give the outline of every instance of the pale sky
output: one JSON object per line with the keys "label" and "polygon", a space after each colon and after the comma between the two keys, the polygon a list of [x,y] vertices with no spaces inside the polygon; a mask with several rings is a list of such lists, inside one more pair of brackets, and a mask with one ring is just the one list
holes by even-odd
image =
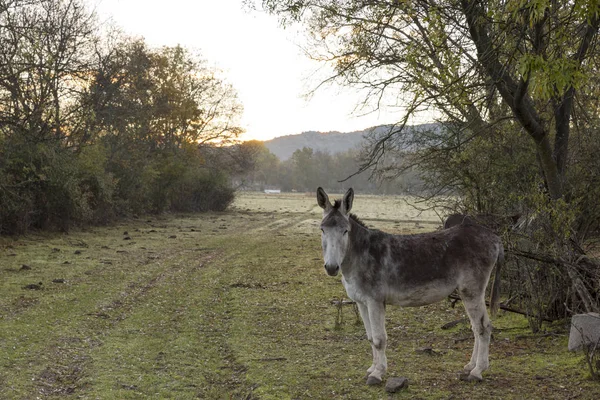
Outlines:
{"label": "pale sky", "polygon": [[242,0],[87,0],[99,15],[100,22],[111,19],[128,35],[144,37],[150,46],[171,46],[179,44],[190,49],[199,51],[209,63],[222,71],[221,77],[235,88],[244,107],[241,125],[247,131],[241,139],[254,139],[267,140],[277,136],[300,133],[307,130],[326,131],[353,131],[400,120],[400,114],[381,111],[364,116],[352,115],[352,110],[363,97],[351,89],[338,87],[321,89],[310,100],[302,96],[319,82],[313,77],[320,65],[306,57],[299,48],[303,37],[292,29],[285,30],[280,27],[276,17],[260,12],[247,12],[242,7]]}

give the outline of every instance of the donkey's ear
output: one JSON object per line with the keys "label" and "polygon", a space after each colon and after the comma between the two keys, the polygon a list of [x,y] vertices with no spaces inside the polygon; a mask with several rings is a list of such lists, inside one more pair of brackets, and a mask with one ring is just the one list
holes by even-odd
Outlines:
{"label": "donkey's ear", "polygon": [[351,187],[346,193],[343,198],[342,202],[343,208],[343,212],[347,214],[349,213],[352,207],[354,195],[354,191]]}
{"label": "donkey's ear", "polygon": [[332,206],[329,200],[328,196],[323,189],[324,188],[318,187],[317,192],[317,201],[319,206],[325,210],[326,210],[332,207]]}

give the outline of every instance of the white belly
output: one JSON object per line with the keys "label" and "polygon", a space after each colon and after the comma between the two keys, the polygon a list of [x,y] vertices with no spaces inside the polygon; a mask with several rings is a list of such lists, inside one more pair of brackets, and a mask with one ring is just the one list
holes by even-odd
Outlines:
{"label": "white belly", "polygon": [[453,285],[445,285],[438,282],[432,282],[432,283],[414,288],[388,288],[385,296],[386,300],[386,303],[398,305],[406,307],[421,306],[438,302],[449,296],[456,287]]}
{"label": "white belly", "polygon": [[[455,287],[454,285],[445,285],[440,282],[431,282],[430,284],[421,286],[416,288],[397,288],[387,287],[383,288],[385,303],[407,307],[421,306],[434,303],[442,300],[446,297],[451,294]],[[358,286],[354,280],[346,278],[342,275],[342,282],[349,298],[356,302],[366,303],[368,299],[379,297],[374,293],[368,293]]]}

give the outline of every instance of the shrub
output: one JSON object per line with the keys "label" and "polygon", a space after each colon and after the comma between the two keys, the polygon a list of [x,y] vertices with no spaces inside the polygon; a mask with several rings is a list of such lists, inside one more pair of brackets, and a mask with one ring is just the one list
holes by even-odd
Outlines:
{"label": "shrub", "polygon": [[180,181],[173,188],[171,198],[171,207],[172,211],[189,212],[216,211],[223,211],[233,202],[235,193],[234,189],[230,186],[228,176],[223,172],[196,167],[196,168],[187,170]]}
{"label": "shrub", "polygon": [[77,159],[78,183],[83,199],[86,205],[87,213],[85,221],[97,224],[104,224],[114,219],[116,215],[115,208],[114,195],[116,187],[116,181],[111,173],[106,170],[106,149],[101,145],[91,145],[83,148],[79,154]]}

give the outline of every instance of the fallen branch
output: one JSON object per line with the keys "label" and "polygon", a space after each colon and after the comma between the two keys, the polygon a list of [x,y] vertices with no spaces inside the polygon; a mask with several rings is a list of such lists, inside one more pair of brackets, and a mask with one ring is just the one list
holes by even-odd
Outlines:
{"label": "fallen branch", "polygon": [[[529,317],[534,317],[534,316],[524,311],[520,310],[504,305],[504,303],[500,303],[499,308],[505,311],[515,313]],[[338,306],[351,305],[356,303],[351,300],[342,300],[340,305],[340,300],[335,299],[331,300],[331,304]],[[442,329],[448,329],[463,322],[468,322],[467,318],[454,321],[450,322],[442,326]],[[456,295],[452,294],[447,297],[453,301],[453,305],[458,301],[462,301],[462,299]],[[545,317],[541,317],[542,320],[548,322],[553,322],[556,320]],[[489,301],[486,301],[486,304],[489,308]]]}
{"label": "fallen branch", "polygon": [[[534,316],[524,311],[512,308],[507,306],[502,303],[500,303],[499,308],[505,311],[515,313],[529,317],[533,317],[537,318],[537,316]],[[448,296],[448,297],[453,300],[457,301],[462,300],[459,296],[452,294]],[[544,321],[549,322],[553,322],[556,320],[545,317],[540,318]],[[489,301],[486,301],[486,305],[489,306]]]}
{"label": "fallen branch", "polygon": [[555,258],[547,256],[548,255],[542,254],[529,252],[514,249],[510,250],[506,250],[506,254],[525,258],[536,261],[555,265],[562,266],[563,264],[561,261]]}
{"label": "fallen branch", "polygon": [[532,339],[538,339],[548,337],[557,337],[564,336],[563,334],[559,334],[554,332],[548,332],[541,334],[523,335],[519,335],[515,336],[515,340]]}
{"label": "fallen branch", "polygon": [[580,256],[574,263],[561,258],[556,258],[543,254],[514,250],[507,251],[507,254],[557,266],[563,270],[566,270],[568,276],[571,281],[571,285],[580,301],[582,302],[586,312],[600,312],[600,307],[595,301],[596,294],[592,288],[592,293],[585,285],[582,273],[589,275],[594,278],[598,278],[598,270],[599,264],[595,260],[588,257],[585,254]]}

